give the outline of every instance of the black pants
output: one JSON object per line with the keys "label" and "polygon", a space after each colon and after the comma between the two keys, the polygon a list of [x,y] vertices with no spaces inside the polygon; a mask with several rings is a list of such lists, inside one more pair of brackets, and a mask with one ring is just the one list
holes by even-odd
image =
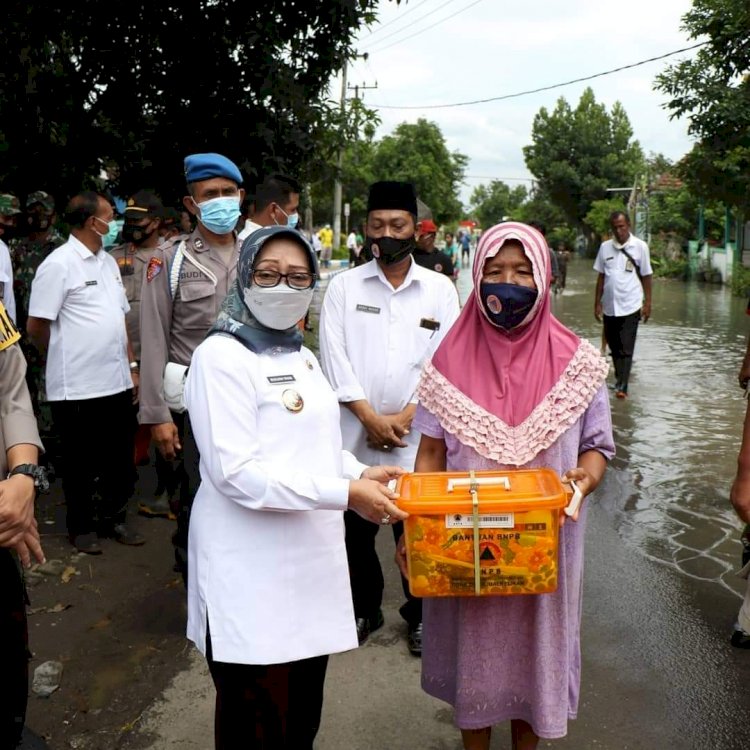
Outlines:
{"label": "black pants", "polygon": [[639,310],[627,316],[603,316],[604,334],[612,355],[618,389],[627,392],[638,326],[641,314]]}
{"label": "black pants", "polygon": [[[352,590],[355,618],[373,617],[382,605],[384,582],[382,570],[375,546],[376,535],[381,527],[363,518],[353,511],[346,511],[344,515],[346,531],[346,546]],[[409,590],[407,581],[402,575],[401,579],[406,601],[399,610],[401,615],[410,626],[417,626],[422,620],[422,603],[421,598],[414,597]],[[392,524],[394,538],[397,543],[403,534],[403,523]]]}
{"label": "black pants", "polygon": [[[127,504],[133,493],[136,474],[133,458],[134,435],[137,426],[132,406],[132,390],[99,398],[50,402],[54,421],[61,440],[61,456],[63,463],[63,488],[67,509],[66,521],[68,533],[73,536],[98,530],[106,533],[111,531],[111,527],[125,521]],[[95,499],[95,495],[99,495],[99,503]]]}
{"label": "black pants", "polygon": [[26,612],[26,596],[22,578],[16,559],[8,549],[0,549],[0,666],[0,730],[0,750],[8,750],[15,747],[20,740],[25,719],[28,690],[28,665],[29,657]]}
{"label": "black pants", "polygon": [[177,527],[172,537],[172,541],[175,549],[175,569],[182,574],[185,584],[187,584],[188,566],[188,540],[190,515],[194,498],[200,483],[200,473],[199,468],[200,456],[187,412],[180,414],[172,413],[172,417],[178,429],[182,446],[182,452],[178,458],[175,470],[178,484],[176,498],[176,503],[172,506],[177,518]]}
{"label": "black pants", "polygon": [[207,659],[216,690],[215,719],[215,750],[312,750],[314,740],[319,728],[322,710],[324,684],[329,656],[321,656],[289,663],[269,665],[247,665],[213,661],[210,640],[207,636]]}

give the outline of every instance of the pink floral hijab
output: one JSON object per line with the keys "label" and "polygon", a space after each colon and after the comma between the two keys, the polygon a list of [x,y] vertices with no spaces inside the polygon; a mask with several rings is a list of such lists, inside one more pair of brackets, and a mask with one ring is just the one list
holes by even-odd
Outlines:
{"label": "pink floral hijab", "polygon": [[[505,222],[486,231],[480,239],[473,267],[474,292],[467,301],[459,317],[425,368],[417,392],[419,403],[436,416],[444,429],[485,457],[503,464],[522,466],[551,445],[580,418],[605,380],[609,365],[593,345],[576,335],[551,315],[549,290],[551,277],[549,250],[542,235],[530,226],[516,222]],[[506,333],[491,323],[482,305],[479,289],[486,260],[496,255],[508,240],[518,240],[531,263],[538,294],[535,304],[519,326]]]}

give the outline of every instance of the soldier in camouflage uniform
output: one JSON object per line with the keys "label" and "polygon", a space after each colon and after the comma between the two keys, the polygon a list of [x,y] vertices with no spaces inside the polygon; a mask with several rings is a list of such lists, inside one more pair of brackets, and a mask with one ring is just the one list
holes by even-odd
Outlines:
{"label": "soldier in camouflage uniform", "polygon": [[[21,347],[27,361],[27,382],[34,410],[43,434],[49,434],[51,427],[51,413],[46,402],[44,383],[44,359],[37,349],[31,344],[26,333],[28,310],[32,281],[40,264],[54,249],[66,242],[54,227],[55,217],[55,200],[50,194],[43,191],[35,191],[29,195],[26,201],[26,211],[23,220],[19,222],[19,238],[11,244],[11,253],[14,271],[14,289],[17,310],[16,319],[18,329],[22,332]],[[48,451],[53,447],[48,444]]]}

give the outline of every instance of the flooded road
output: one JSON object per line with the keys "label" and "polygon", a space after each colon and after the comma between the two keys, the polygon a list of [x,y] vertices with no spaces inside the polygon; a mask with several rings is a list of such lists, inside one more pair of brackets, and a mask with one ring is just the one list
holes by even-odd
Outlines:
{"label": "flooded road", "polygon": [[[639,327],[628,401],[611,400],[617,455],[610,465],[599,499],[613,516],[618,533],[647,558],[672,568],[689,578],[712,582],[738,595],[742,582],[733,576],[740,555],[739,522],[729,503],[729,491],[735,468],[746,404],[737,383],[737,373],[744,353],[750,321],[745,312],[745,300],[733,297],[728,287],[666,280],[654,281],[652,320]],[[602,327],[593,317],[593,297],[596,278],[591,259],[575,258],[570,261],[565,291],[552,297],[552,312],[577,334],[600,346]],[[462,304],[472,289],[471,270],[463,267],[457,283]],[[313,306],[317,317],[319,302],[326,287],[322,284]]]}
{"label": "flooded road", "polygon": [[[647,558],[673,568],[689,578],[710,581],[739,593],[741,582],[733,575],[739,559],[739,523],[729,503],[729,490],[734,474],[746,403],[737,384],[737,373],[744,353],[750,321],[745,312],[745,300],[733,297],[727,287],[656,279],[654,283],[652,319],[639,327],[629,400],[611,400],[617,455],[610,465],[607,487],[617,486],[617,492],[600,491],[600,502],[609,504],[621,535]],[[578,259],[571,264],[566,292],[553,298],[553,313],[566,325],[595,343],[601,342],[601,327],[592,316],[595,275],[588,260]]]}

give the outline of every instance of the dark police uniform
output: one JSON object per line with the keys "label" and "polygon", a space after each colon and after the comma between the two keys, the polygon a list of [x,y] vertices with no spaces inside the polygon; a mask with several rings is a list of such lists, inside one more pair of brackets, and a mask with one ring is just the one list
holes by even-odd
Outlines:
{"label": "dark police uniform", "polygon": [[[19,565],[14,553],[10,549],[0,548],[0,749],[12,748],[20,739],[25,717],[28,688],[28,635],[26,617],[26,595]],[[32,444],[42,448],[25,378],[27,365],[17,343],[20,336],[0,303],[0,476],[6,477],[8,472],[7,449],[20,444]]]}

